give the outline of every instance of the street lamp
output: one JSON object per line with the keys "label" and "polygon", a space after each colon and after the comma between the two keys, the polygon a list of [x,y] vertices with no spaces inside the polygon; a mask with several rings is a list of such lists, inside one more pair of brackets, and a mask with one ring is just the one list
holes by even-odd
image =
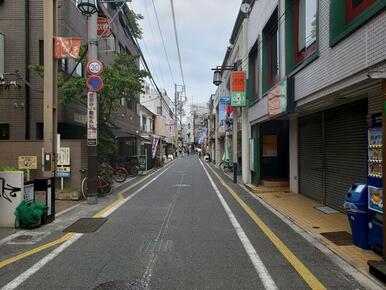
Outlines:
{"label": "street lamp", "polygon": [[219,86],[222,82],[222,72],[225,70],[237,71],[237,63],[236,63],[232,66],[217,66],[216,68],[212,68],[212,71],[214,71],[213,80],[213,84],[217,86]]}
{"label": "street lamp", "polygon": [[98,11],[97,0],[78,0],[78,2],[77,7],[84,16],[88,17],[92,15]]}

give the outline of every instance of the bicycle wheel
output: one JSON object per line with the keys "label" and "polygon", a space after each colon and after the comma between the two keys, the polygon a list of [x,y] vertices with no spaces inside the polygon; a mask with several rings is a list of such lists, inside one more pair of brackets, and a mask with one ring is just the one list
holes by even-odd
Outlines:
{"label": "bicycle wheel", "polygon": [[128,175],[128,173],[126,169],[122,167],[117,167],[114,172],[113,178],[116,182],[121,183],[125,181]]}
{"label": "bicycle wheel", "polygon": [[103,195],[108,194],[112,192],[112,187],[111,183],[107,181],[102,177],[98,176],[97,180],[98,192],[98,193]]}
{"label": "bicycle wheel", "polygon": [[88,178],[86,177],[84,177],[81,183],[81,192],[84,199],[87,199],[87,193],[88,189],[87,182]]}
{"label": "bicycle wheel", "polygon": [[138,166],[132,166],[129,171],[131,176],[137,176],[139,171],[139,170]]}

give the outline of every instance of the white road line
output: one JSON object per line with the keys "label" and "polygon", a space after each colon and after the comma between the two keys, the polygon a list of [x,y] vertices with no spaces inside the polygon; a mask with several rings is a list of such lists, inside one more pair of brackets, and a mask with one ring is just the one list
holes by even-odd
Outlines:
{"label": "white road line", "polygon": [[231,222],[231,223],[235,230],[242,244],[263,284],[266,289],[278,289],[276,285],[264,264],[259,256],[239,223],[228,205],[222,195],[212,178],[203,164],[200,159],[200,162],[207,176],[221,203]]}
{"label": "white road line", "polygon": [[55,218],[57,218],[66,213],[70,211],[79,206],[80,206],[80,202],[79,204],[77,204],[66,209],[62,211],[61,211],[55,215]]}
{"label": "white road line", "polygon": [[[27,270],[10,282],[1,288],[1,290],[12,290],[16,288],[45,266],[48,263],[54,259],[68,247],[84,235],[80,233],[79,234],[75,234],[72,238],[65,242]],[[169,166],[163,171],[141,187],[132,194],[126,198],[120,203],[103,214],[102,217],[106,217],[110,215],[119,208],[156,180],[173,166]]]}

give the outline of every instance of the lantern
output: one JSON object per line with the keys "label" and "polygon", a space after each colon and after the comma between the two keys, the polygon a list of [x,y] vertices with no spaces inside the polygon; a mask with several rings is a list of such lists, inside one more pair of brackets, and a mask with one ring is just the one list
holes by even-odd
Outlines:
{"label": "lantern", "polygon": [[217,70],[214,70],[213,80],[213,84],[217,86],[219,86],[222,82],[222,74],[220,70],[219,69],[215,69]]}
{"label": "lantern", "polygon": [[97,0],[78,0],[77,3],[77,7],[83,15],[88,17],[92,15],[98,11]]}

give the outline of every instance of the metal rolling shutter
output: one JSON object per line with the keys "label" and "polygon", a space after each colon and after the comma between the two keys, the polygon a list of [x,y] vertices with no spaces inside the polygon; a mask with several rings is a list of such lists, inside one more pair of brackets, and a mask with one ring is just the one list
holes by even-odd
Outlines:
{"label": "metal rolling shutter", "polygon": [[366,123],[367,107],[367,99],[362,101],[357,102],[329,110],[325,112],[325,179],[325,187],[326,199],[325,201],[327,205],[338,210],[343,211],[343,205],[345,194],[349,186],[355,182],[366,182],[367,168],[367,140],[367,127]]}
{"label": "metal rolling shutter", "polygon": [[300,118],[299,119],[299,185],[300,193],[319,201],[323,200],[324,193],[323,188],[323,167],[322,126],[322,115],[319,113]]}

